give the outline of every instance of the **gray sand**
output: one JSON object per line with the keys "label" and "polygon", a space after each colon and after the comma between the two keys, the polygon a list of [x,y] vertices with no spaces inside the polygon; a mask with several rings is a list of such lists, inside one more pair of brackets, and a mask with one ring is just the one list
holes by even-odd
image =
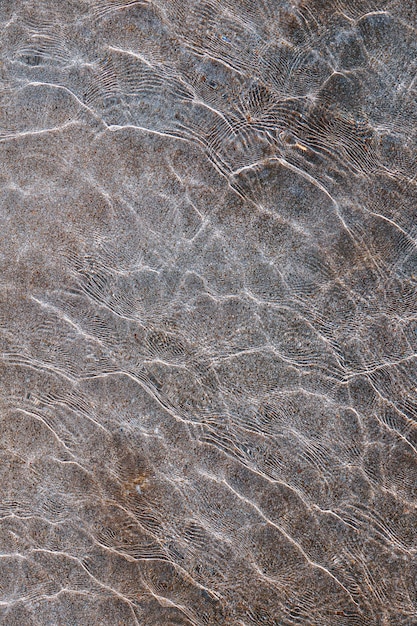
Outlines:
{"label": "gray sand", "polygon": [[0,0],[0,422],[0,625],[5,626],[409,626],[417,625],[417,254],[417,103],[417,5],[415,0]]}

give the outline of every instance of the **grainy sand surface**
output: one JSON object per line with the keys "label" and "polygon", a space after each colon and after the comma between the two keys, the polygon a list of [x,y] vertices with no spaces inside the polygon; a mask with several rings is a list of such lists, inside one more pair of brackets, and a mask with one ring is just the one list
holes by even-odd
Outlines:
{"label": "grainy sand surface", "polygon": [[417,254],[417,5],[415,0],[0,0],[0,622],[1,626],[415,626],[417,622]]}

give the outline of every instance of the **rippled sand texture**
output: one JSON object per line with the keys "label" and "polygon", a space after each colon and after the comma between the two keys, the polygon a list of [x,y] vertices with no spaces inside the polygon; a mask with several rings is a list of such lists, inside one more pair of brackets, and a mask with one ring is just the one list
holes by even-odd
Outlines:
{"label": "rippled sand texture", "polygon": [[417,5],[414,0],[143,0],[1,0],[0,5],[1,90],[0,95],[0,322],[1,340],[0,623],[5,626],[223,626],[411,626],[417,624],[417,376],[416,135]]}

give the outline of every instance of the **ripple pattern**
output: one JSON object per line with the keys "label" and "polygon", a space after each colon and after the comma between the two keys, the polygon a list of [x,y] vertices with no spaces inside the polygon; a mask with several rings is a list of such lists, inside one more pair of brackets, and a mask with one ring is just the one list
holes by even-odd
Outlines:
{"label": "ripple pattern", "polygon": [[0,623],[5,626],[415,626],[417,622],[417,158],[417,8],[414,0],[39,0],[1,0],[0,13]]}

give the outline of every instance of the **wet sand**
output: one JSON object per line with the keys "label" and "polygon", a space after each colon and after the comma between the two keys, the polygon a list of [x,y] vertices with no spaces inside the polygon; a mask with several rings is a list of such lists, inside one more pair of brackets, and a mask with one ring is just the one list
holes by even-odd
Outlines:
{"label": "wet sand", "polygon": [[417,10],[414,1],[234,0],[213,1],[3,0],[0,4],[0,473],[0,624],[7,626],[415,626],[417,622],[417,381],[416,129]]}

